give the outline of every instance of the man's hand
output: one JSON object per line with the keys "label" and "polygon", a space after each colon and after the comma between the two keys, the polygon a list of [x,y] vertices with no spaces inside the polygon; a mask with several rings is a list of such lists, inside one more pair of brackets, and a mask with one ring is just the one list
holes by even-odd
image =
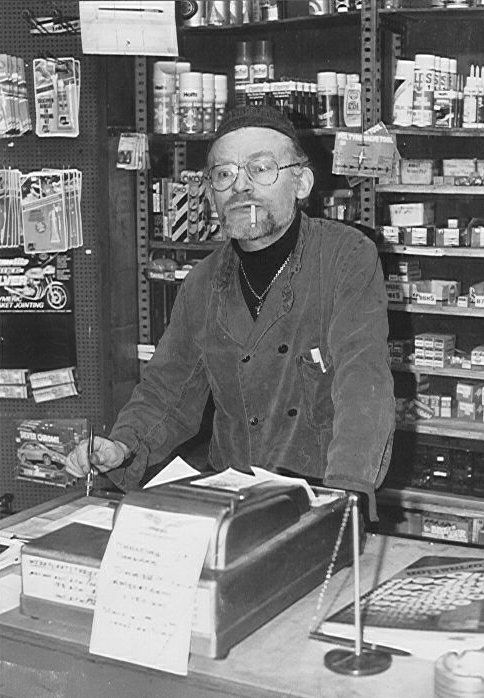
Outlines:
{"label": "man's hand", "polygon": [[95,467],[99,472],[105,472],[120,466],[130,453],[129,448],[123,443],[119,441],[112,441],[104,437],[94,436],[94,449],[90,462],[88,452],[88,440],[86,439],[80,442],[73,451],[70,452],[67,458],[66,470],[72,475],[79,478],[85,477],[89,472],[91,465]]}

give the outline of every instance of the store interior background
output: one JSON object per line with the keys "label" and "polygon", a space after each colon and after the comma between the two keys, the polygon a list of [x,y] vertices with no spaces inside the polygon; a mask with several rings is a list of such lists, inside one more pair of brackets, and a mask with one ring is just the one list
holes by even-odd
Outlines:
{"label": "store interior background", "polygon": [[[76,167],[83,172],[82,209],[84,247],[72,251],[74,275],[74,304],[73,323],[80,389],[80,396],[38,405],[30,399],[0,401],[0,493],[13,492],[16,511],[57,496],[56,488],[15,480],[15,421],[28,418],[88,417],[98,434],[108,430],[121,406],[125,403],[139,376],[140,364],[137,358],[137,345],[144,333],[155,343],[162,331],[164,319],[160,317],[160,289],[147,283],[140,262],[140,241],[137,233],[149,214],[139,203],[139,174],[115,168],[119,133],[139,129],[140,111],[147,113],[147,132],[150,128],[151,95],[148,88],[146,99],[137,92],[136,69],[137,61],[134,57],[82,55],[80,35],[33,35],[21,17],[23,9],[40,16],[47,11],[43,0],[5,0],[1,7],[0,42],[3,52],[24,57],[28,71],[34,56],[71,55],[81,60],[80,137],[40,139],[32,133],[0,141],[1,163],[27,171],[48,167]],[[333,22],[311,28],[294,23],[272,27],[276,76],[299,74],[302,79],[314,80],[317,71],[335,69],[344,72],[361,72],[362,49],[360,23],[336,15]],[[458,32],[453,22],[436,20],[429,31],[429,22],[411,21],[403,31],[406,55],[433,51],[458,58],[458,72],[467,73],[470,65],[484,65],[484,24],[460,17]],[[180,54],[191,61],[194,70],[228,73],[229,79],[229,106],[233,98],[232,76],[236,40],[251,32],[251,37],[262,37],[267,29],[256,25],[229,33],[199,32],[179,33]],[[476,157],[483,148],[475,138],[431,138],[424,136],[398,136],[398,145],[407,157]],[[342,184],[330,174],[333,135],[318,135],[305,135],[303,144],[310,149],[317,172],[317,184],[308,212],[318,214],[319,192]],[[413,433],[401,432],[396,435],[393,468],[405,474],[410,467],[418,444]],[[409,336],[428,329],[428,319],[404,313],[390,315],[391,334]],[[476,279],[478,260],[466,265],[451,258],[442,261],[438,271],[442,278]],[[468,215],[472,203],[472,216],[484,212],[481,202],[463,197],[440,202],[441,215]],[[471,319],[458,319],[462,348],[467,350],[482,342],[481,322]],[[151,150],[152,176],[160,176],[170,169],[173,156],[168,145],[159,145]],[[392,61],[383,61],[381,113],[389,124]],[[209,408],[199,437],[181,450],[202,459],[210,427]],[[187,143],[187,165],[198,169],[202,164],[208,140]],[[442,436],[421,438],[419,443],[439,444],[442,448],[455,448],[458,440]],[[74,0],[56,0],[55,6],[65,15],[78,15],[78,3]],[[434,331],[455,332],[454,318],[432,319]],[[414,377],[396,376],[396,394],[406,394]],[[458,445],[483,454],[484,442],[461,440]],[[384,31],[381,51],[389,57],[393,34]],[[35,356],[35,332],[42,332],[42,323],[26,334]],[[8,335],[8,317],[0,316],[2,343]],[[375,222],[384,222],[385,204],[375,208]],[[152,59],[146,60],[146,85],[150,84]],[[28,77],[30,111],[34,113],[32,82]],[[421,265],[431,273],[430,261],[424,259]],[[371,226],[362,226],[371,237]]]}

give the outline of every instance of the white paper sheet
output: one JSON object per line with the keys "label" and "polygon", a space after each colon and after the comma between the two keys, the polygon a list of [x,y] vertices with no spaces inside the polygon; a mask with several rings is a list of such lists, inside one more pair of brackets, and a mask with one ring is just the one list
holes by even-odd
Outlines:
{"label": "white paper sheet", "polygon": [[0,578],[0,613],[3,613],[19,606],[19,602],[21,587],[21,578],[19,574],[11,573]]}
{"label": "white paper sheet", "polygon": [[296,478],[285,476],[257,467],[251,467],[253,475],[245,473],[229,468],[221,472],[192,483],[194,485],[202,487],[214,487],[238,492],[243,489],[265,482],[270,482],[283,485],[292,484],[299,484],[307,491],[310,502],[313,502],[316,498],[314,491],[303,478]]}
{"label": "white paper sheet", "polygon": [[267,471],[260,469],[252,469],[261,471],[256,474],[255,471],[253,475],[230,468],[225,470],[197,481],[192,482],[193,486],[206,487],[212,487],[220,489],[225,489],[229,491],[236,492],[266,481],[270,479],[267,475]]}
{"label": "white paper sheet", "polygon": [[108,530],[111,530],[113,526],[114,508],[109,506],[87,505],[70,515],[67,519],[64,525],[71,522],[76,522],[85,524]]}
{"label": "white paper sheet", "polygon": [[175,16],[175,2],[168,0],[80,0],[79,5],[81,29],[82,49],[84,54],[124,54],[149,55],[178,57],[178,49]]}
{"label": "white paper sheet", "polygon": [[209,541],[215,522],[210,518],[148,509],[124,504],[120,510],[103,559],[98,580],[90,649],[93,653],[182,675],[187,675],[193,610],[196,591]]}
{"label": "white paper sheet", "polygon": [[6,537],[0,535],[0,570],[4,569],[12,565],[20,563],[21,549],[23,545],[23,541]]}
{"label": "white paper sheet", "polygon": [[177,456],[164,468],[158,473],[148,482],[144,485],[143,489],[151,488],[151,487],[175,481],[201,474],[179,456]]}

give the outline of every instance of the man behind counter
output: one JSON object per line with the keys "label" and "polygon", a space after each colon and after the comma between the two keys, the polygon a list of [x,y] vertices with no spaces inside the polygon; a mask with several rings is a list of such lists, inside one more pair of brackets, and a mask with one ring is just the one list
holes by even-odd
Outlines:
{"label": "man behind counter", "polygon": [[[387,360],[387,304],[381,268],[374,244],[359,231],[334,221],[308,218],[297,205],[309,196],[314,178],[291,121],[271,107],[240,107],[227,113],[218,129],[206,163],[210,194],[228,242],[197,264],[180,287],[168,326],[128,403],[121,410],[108,438],[94,437],[95,465],[123,490],[137,487],[147,467],[159,463],[181,444],[197,433],[210,389],[216,406],[208,462],[217,472],[230,466],[248,472],[252,464],[271,470],[281,470],[321,480],[324,485],[363,492],[369,496],[371,518],[375,518],[374,489],[380,485],[388,467],[394,427],[393,383]],[[79,478],[89,471],[86,440],[69,455],[67,470]]]}

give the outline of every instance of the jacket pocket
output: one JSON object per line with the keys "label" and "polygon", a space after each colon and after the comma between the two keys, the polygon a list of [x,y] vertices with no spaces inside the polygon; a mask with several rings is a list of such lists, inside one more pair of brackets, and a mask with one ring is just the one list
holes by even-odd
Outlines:
{"label": "jacket pocket", "polygon": [[326,428],[331,426],[333,421],[334,411],[331,395],[331,389],[334,373],[332,365],[328,366],[327,372],[323,372],[319,363],[314,362],[310,354],[296,357],[299,379],[303,396],[307,419],[310,426],[316,429]]}

